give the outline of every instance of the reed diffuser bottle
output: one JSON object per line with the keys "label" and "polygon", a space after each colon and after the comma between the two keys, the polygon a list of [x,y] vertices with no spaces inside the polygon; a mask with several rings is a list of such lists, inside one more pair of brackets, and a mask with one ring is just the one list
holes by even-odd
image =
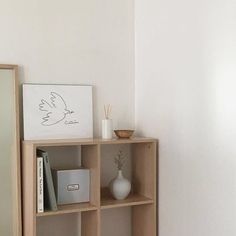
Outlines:
{"label": "reed diffuser bottle", "polygon": [[108,106],[104,105],[104,111],[105,119],[102,120],[102,138],[105,139],[112,139],[113,135],[112,119],[110,118],[111,114],[111,105],[109,104]]}

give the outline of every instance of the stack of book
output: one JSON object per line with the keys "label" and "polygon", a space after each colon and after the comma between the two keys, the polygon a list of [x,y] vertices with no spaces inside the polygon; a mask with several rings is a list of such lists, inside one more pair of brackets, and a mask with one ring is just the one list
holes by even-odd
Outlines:
{"label": "stack of book", "polygon": [[48,157],[48,153],[42,150],[37,149],[37,212],[40,213],[44,212],[45,210],[50,211],[55,211],[58,209],[56,200],[55,191],[53,183],[52,174],[50,166],[49,158]]}

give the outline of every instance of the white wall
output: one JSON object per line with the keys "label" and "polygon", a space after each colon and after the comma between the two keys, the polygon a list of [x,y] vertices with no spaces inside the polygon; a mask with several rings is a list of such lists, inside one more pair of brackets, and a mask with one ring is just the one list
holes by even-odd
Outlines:
{"label": "white wall", "polygon": [[150,136],[154,136],[160,139],[159,213],[160,217],[159,228],[160,236],[236,236],[236,147],[235,143],[236,137],[236,92],[236,0],[202,0],[198,1],[188,0],[145,0],[136,0],[135,6],[136,62],[135,68],[136,82],[136,125],[140,133]]}
{"label": "white wall", "polygon": [[61,1],[53,0],[2,0],[0,10],[0,63],[14,63],[21,66],[20,76],[21,82],[40,83],[59,83],[90,84],[95,86],[94,91],[94,128],[96,136],[100,134],[100,121],[103,116],[103,104],[112,103],[115,128],[132,128],[134,119],[134,19],[133,13],[134,9],[132,0],[118,0],[114,1],[104,0],[99,1],[93,0],[88,0],[84,1],[80,0]]}
{"label": "white wall", "polygon": [[[101,135],[101,120],[103,116],[103,105],[111,103],[112,107],[112,116],[114,123],[114,128],[133,128],[134,122],[134,13],[133,0],[117,0],[113,1],[107,0],[72,0],[68,1],[62,0],[2,0],[0,7],[0,63],[20,64],[20,82],[37,83],[85,84],[94,85],[94,136]],[[51,225],[55,221],[58,226],[57,230],[58,236],[68,232],[68,227],[77,223],[77,217],[72,216],[65,222],[63,217],[50,218],[49,224],[43,224],[39,231],[41,235],[44,231],[56,230]],[[79,229],[74,228],[70,230],[70,236],[78,235]]]}

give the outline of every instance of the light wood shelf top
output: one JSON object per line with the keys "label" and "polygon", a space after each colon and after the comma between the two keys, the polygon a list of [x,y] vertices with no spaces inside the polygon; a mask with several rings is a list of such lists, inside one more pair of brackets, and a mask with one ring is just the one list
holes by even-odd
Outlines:
{"label": "light wood shelf top", "polygon": [[133,137],[135,138],[125,139],[116,139],[116,138],[109,140],[105,140],[100,138],[88,139],[60,139],[40,140],[25,140],[24,139],[23,144],[27,144],[39,146],[64,146],[83,145],[91,145],[104,144],[102,145],[109,144],[122,144],[141,143],[156,142],[157,140],[152,138],[140,137]]}
{"label": "light wood shelf top", "polygon": [[126,207],[139,205],[150,204],[154,203],[155,202],[151,199],[141,195],[137,194],[131,194],[124,200],[116,200],[114,199],[110,196],[106,196],[102,197],[101,202],[101,209],[106,209],[122,207]]}
{"label": "light wood shelf top", "polygon": [[97,144],[96,139],[51,139],[47,140],[23,140],[23,144],[27,144],[39,146],[65,146],[82,145],[95,145]]}
{"label": "light wood shelf top", "polygon": [[145,137],[132,137],[134,138],[126,139],[117,139],[117,138],[110,140],[98,139],[98,143],[101,144],[126,144],[131,143],[129,144],[134,143],[141,143],[156,142],[157,140],[153,138]]}
{"label": "light wood shelf top", "polygon": [[[131,194],[127,199],[123,200],[116,200],[110,196],[103,197],[101,200],[101,209],[107,209],[123,207],[135,206],[137,205],[152,204],[154,201],[151,199],[141,195],[137,194]],[[37,213],[36,215],[37,217],[41,217],[59,215],[73,213],[81,212],[98,210],[98,207],[95,206],[89,203],[79,203],[79,204],[59,205],[57,211],[46,211],[42,213]]]}
{"label": "light wood shelf top", "polygon": [[78,204],[60,205],[58,206],[58,210],[56,211],[46,211],[42,213],[37,213],[36,216],[39,217],[49,216],[65,214],[80,212],[91,211],[99,209],[95,206],[89,203],[78,203]]}

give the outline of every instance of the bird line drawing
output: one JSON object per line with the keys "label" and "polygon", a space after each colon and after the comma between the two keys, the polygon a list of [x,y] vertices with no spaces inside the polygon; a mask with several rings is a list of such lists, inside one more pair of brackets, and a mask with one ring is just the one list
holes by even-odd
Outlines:
{"label": "bird line drawing", "polygon": [[[67,107],[67,105],[63,97],[59,94],[55,92],[50,92],[50,97],[49,101],[45,100],[46,99],[41,99],[41,101],[39,105],[39,110],[45,113],[45,114],[42,118],[42,120],[41,125],[46,126],[50,126],[55,125],[63,121],[67,117],[74,113],[74,111],[69,110]],[[73,123],[78,123],[77,121]],[[66,123],[67,122],[63,123],[66,124]]]}

